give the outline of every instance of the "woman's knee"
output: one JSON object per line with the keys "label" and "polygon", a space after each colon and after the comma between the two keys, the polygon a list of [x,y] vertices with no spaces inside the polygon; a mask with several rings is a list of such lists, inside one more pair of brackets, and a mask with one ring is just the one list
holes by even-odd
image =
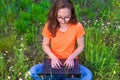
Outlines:
{"label": "woman's knee", "polygon": [[87,76],[92,79],[93,75],[91,71],[89,69],[89,71],[86,76]]}
{"label": "woman's knee", "polygon": [[31,74],[40,73],[42,72],[43,64],[37,64],[35,65],[30,68],[30,72]]}
{"label": "woman's knee", "polygon": [[80,72],[82,75],[92,77],[93,75],[91,71],[89,71],[91,70],[86,67],[82,65],[80,65]]}

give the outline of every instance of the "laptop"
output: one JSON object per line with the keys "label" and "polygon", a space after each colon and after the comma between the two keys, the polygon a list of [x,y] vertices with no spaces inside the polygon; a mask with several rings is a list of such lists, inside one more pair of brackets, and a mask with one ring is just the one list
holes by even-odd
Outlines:
{"label": "laptop", "polygon": [[[74,59],[74,64],[75,64],[73,69],[68,69],[64,67],[66,66],[62,66],[61,69],[53,69],[51,66],[51,59],[45,59],[44,61],[43,70],[42,74],[80,74],[79,65],[79,60],[78,59]],[[65,59],[61,59],[62,65],[65,61]]]}

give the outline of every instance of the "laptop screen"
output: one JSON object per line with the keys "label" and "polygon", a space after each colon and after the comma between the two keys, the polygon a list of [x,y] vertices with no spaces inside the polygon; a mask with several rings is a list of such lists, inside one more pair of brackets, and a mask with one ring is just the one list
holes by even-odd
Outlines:
{"label": "laptop screen", "polygon": [[[80,74],[79,65],[79,60],[78,59],[74,59],[74,68],[72,69],[68,69],[64,67],[66,66],[62,66],[61,69],[53,69],[51,66],[51,59],[45,59],[44,61],[43,70],[42,74]],[[65,59],[61,59],[61,62],[64,63]]]}

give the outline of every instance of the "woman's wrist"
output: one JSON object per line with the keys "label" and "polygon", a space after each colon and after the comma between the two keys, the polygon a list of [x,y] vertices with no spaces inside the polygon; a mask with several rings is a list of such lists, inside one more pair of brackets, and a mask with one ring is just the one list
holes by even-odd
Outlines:
{"label": "woman's wrist", "polygon": [[70,55],[69,58],[71,59],[75,59],[74,55]]}
{"label": "woman's wrist", "polygon": [[48,56],[52,59],[56,58],[56,57],[53,53],[52,55]]}

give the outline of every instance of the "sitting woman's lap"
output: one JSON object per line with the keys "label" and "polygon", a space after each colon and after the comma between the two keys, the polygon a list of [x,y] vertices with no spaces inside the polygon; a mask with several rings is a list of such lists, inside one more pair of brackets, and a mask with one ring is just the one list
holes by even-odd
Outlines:
{"label": "sitting woman's lap", "polygon": [[63,75],[50,75],[43,78],[45,79],[43,79],[36,74],[38,74],[42,73],[43,68],[43,64],[36,64],[38,65],[34,65],[30,70],[31,76],[33,79],[34,80],[50,80],[48,79],[55,80],[59,80],[61,77],[62,79],[63,80],[92,80],[92,74],[90,70],[86,67],[80,64],[80,69],[81,77],[79,78],[69,78],[65,79],[65,76]]}

